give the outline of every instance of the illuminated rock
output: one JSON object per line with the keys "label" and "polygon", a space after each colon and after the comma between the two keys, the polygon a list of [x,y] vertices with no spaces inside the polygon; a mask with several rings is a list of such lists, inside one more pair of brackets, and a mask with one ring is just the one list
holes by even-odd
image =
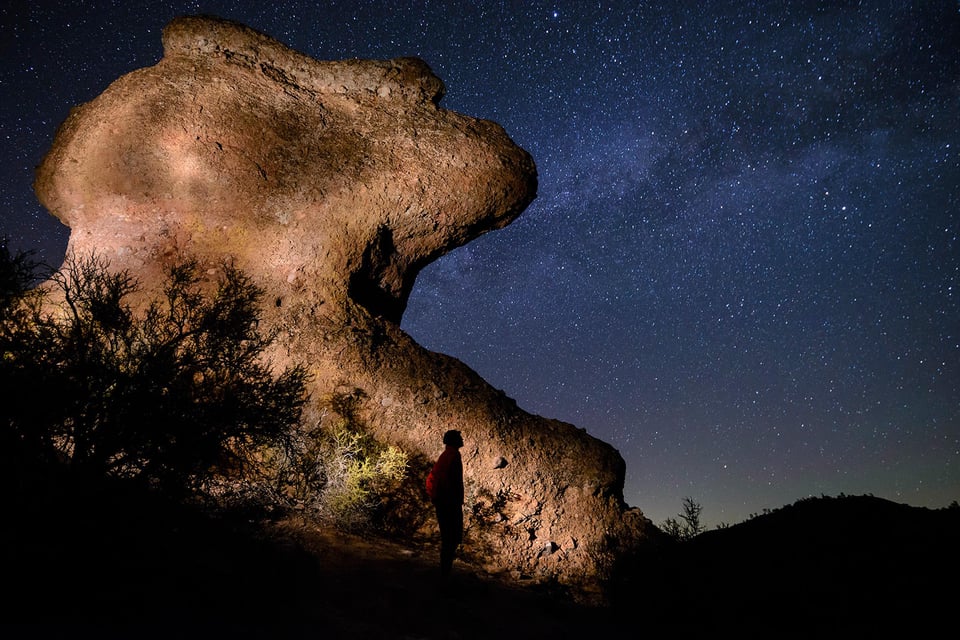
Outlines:
{"label": "illuminated rock", "polygon": [[[92,101],[71,111],[37,173],[35,189],[42,203],[71,229],[68,251],[103,254],[115,269],[129,269],[151,294],[167,266],[184,255],[199,258],[212,277],[227,258],[267,290],[266,327],[279,330],[273,357],[279,366],[301,361],[311,372],[310,390],[316,400],[336,394],[351,397],[356,415],[375,435],[429,461],[441,451],[440,436],[447,429],[461,429],[468,496],[467,549],[490,565],[574,583],[590,579],[608,564],[615,546],[637,540],[648,521],[622,503],[624,461],[614,449],[570,425],[527,414],[458,360],[422,349],[398,326],[417,272],[438,256],[516,218],[536,195],[536,170],[532,159],[497,125],[439,108],[444,86],[422,61],[412,60],[318,62],[244,26],[216,19],[188,17],[175,20],[163,30],[164,56],[157,65],[124,75]],[[553,540],[577,540],[543,555],[544,545]],[[307,412],[308,420],[320,419],[316,401]]]}

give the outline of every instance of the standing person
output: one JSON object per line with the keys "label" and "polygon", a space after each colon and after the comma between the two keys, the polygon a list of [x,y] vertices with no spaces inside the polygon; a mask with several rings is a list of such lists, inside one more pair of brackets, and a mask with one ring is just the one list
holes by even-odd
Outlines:
{"label": "standing person", "polygon": [[448,430],[443,437],[444,449],[427,477],[426,486],[429,497],[435,506],[441,538],[440,561],[441,575],[444,579],[450,574],[456,551],[462,541],[463,529],[463,520],[462,507],[464,500],[464,493],[462,459],[459,450],[464,445],[461,433],[456,430]]}

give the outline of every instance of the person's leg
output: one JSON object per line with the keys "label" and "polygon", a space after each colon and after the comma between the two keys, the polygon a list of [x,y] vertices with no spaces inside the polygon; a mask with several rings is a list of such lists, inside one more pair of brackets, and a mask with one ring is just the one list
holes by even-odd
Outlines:
{"label": "person's leg", "polygon": [[451,574],[453,561],[455,556],[455,547],[451,544],[449,540],[443,540],[441,545],[440,560],[441,576],[445,578]]}
{"label": "person's leg", "polygon": [[462,510],[458,505],[454,507],[444,506],[437,506],[437,514],[441,537],[440,562],[441,574],[444,578],[451,573],[456,551],[462,540],[463,525],[462,520]]}

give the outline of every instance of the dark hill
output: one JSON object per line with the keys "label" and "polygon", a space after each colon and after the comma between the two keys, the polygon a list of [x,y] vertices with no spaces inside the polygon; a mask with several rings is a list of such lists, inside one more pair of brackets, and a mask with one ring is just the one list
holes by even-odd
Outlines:
{"label": "dark hill", "polygon": [[960,564],[960,508],[932,509],[913,507],[870,496],[842,496],[806,499],[727,528],[714,530],[639,558],[621,574],[625,576],[616,595],[618,610],[629,611],[629,602],[644,603],[661,625],[680,624],[687,628],[706,630],[777,628],[779,637],[816,629],[889,630],[891,625],[908,625],[914,629],[938,627],[952,620],[958,596],[956,581]]}

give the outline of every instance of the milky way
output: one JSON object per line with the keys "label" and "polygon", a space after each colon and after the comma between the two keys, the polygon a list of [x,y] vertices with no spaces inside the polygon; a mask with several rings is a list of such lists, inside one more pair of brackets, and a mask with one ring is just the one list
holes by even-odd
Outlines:
{"label": "milky way", "polygon": [[161,55],[160,28],[177,14],[207,13],[238,20],[318,59],[422,57],[447,84],[446,108],[496,121],[535,158],[540,172],[539,197],[515,223],[452,252],[420,274],[402,325],[424,347],[457,356],[531,412],[572,422],[617,447],[627,462],[626,500],[657,522],[678,512],[685,495],[701,503],[708,523],[731,523],[809,495],[871,494],[919,506],[943,507],[960,497],[960,5],[951,2],[402,3],[402,2],[81,3],[14,3],[1,9],[2,236],[58,265],[68,231],[38,206],[31,190],[33,171],[71,107],[93,98],[122,73],[155,63]]}

